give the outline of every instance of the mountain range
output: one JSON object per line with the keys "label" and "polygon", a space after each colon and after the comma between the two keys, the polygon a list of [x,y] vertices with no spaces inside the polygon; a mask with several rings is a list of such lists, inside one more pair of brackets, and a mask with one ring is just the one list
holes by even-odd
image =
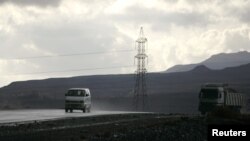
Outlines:
{"label": "mountain range", "polygon": [[249,63],[250,63],[250,53],[246,51],[241,51],[243,52],[231,53],[222,53],[214,55],[213,55],[209,58],[197,64],[196,64],[176,65],[164,71],[165,73],[178,72],[189,71],[200,65],[204,65],[211,69],[216,70],[225,69],[223,68],[232,67],[243,65]]}
{"label": "mountain range", "polygon": [[[82,76],[67,78],[53,78],[41,80],[34,80],[14,82],[7,86],[0,88],[0,108],[3,109],[36,108],[64,108],[64,95],[69,88],[76,87],[85,87],[90,88],[92,95],[93,109],[110,110],[133,110],[133,100],[134,76],[133,74],[124,74],[122,75],[104,75]],[[198,113],[198,95],[201,85],[205,83],[219,82],[228,83],[230,87],[235,89],[249,97],[250,87],[250,63],[218,70],[213,70],[204,65],[199,65],[193,68],[192,70],[183,72],[163,73],[147,73],[147,104],[146,109],[149,111],[171,113]]]}

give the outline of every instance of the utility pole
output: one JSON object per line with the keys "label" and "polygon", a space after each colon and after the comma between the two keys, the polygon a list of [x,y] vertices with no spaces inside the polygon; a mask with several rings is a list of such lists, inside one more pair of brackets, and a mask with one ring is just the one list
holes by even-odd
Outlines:
{"label": "utility pole", "polygon": [[139,36],[137,40],[136,41],[136,45],[137,53],[135,57],[136,61],[137,69],[135,72],[135,80],[134,95],[134,99],[135,109],[144,111],[145,110],[147,94],[146,76],[147,69],[146,68],[146,63],[145,63],[148,56],[146,54],[146,50],[145,52],[146,47],[147,39],[144,35],[143,31],[143,27],[141,27]]}

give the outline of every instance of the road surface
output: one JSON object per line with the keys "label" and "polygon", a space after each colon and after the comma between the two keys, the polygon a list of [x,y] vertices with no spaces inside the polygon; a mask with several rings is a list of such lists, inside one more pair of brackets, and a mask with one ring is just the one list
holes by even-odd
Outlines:
{"label": "road surface", "polygon": [[14,110],[0,111],[0,123],[4,123],[23,122],[27,122],[37,120],[48,120],[62,118],[76,117],[93,116],[104,115],[115,114],[119,114],[134,113],[136,112],[120,111],[92,111],[89,113],[84,113],[80,111],[75,111],[72,113],[65,113],[64,109],[43,110],[40,109],[37,109],[33,110]]}

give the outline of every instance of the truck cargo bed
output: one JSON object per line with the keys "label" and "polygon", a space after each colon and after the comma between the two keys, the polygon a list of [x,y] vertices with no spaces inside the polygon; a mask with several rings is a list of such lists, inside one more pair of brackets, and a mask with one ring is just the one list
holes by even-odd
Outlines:
{"label": "truck cargo bed", "polygon": [[244,100],[243,94],[239,93],[227,93],[226,100],[226,105],[229,106],[243,106]]}

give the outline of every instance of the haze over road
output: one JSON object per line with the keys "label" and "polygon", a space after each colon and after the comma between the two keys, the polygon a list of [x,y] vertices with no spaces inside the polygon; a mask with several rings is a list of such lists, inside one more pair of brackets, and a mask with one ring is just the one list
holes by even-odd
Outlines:
{"label": "haze over road", "polygon": [[4,123],[21,122],[25,122],[37,120],[47,120],[61,118],[76,117],[93,116],[102,115],[115,114],[119,114],[134,113],[136,112],[120,111],[92,111],[89,113],[84,113],[80,111],[77,111],[77,110],[72,113],[65,113],[64,109],[55,109],[51,110],[39,109],[36,109],[32,110],[14,110],[0,111],[0,123]]}

